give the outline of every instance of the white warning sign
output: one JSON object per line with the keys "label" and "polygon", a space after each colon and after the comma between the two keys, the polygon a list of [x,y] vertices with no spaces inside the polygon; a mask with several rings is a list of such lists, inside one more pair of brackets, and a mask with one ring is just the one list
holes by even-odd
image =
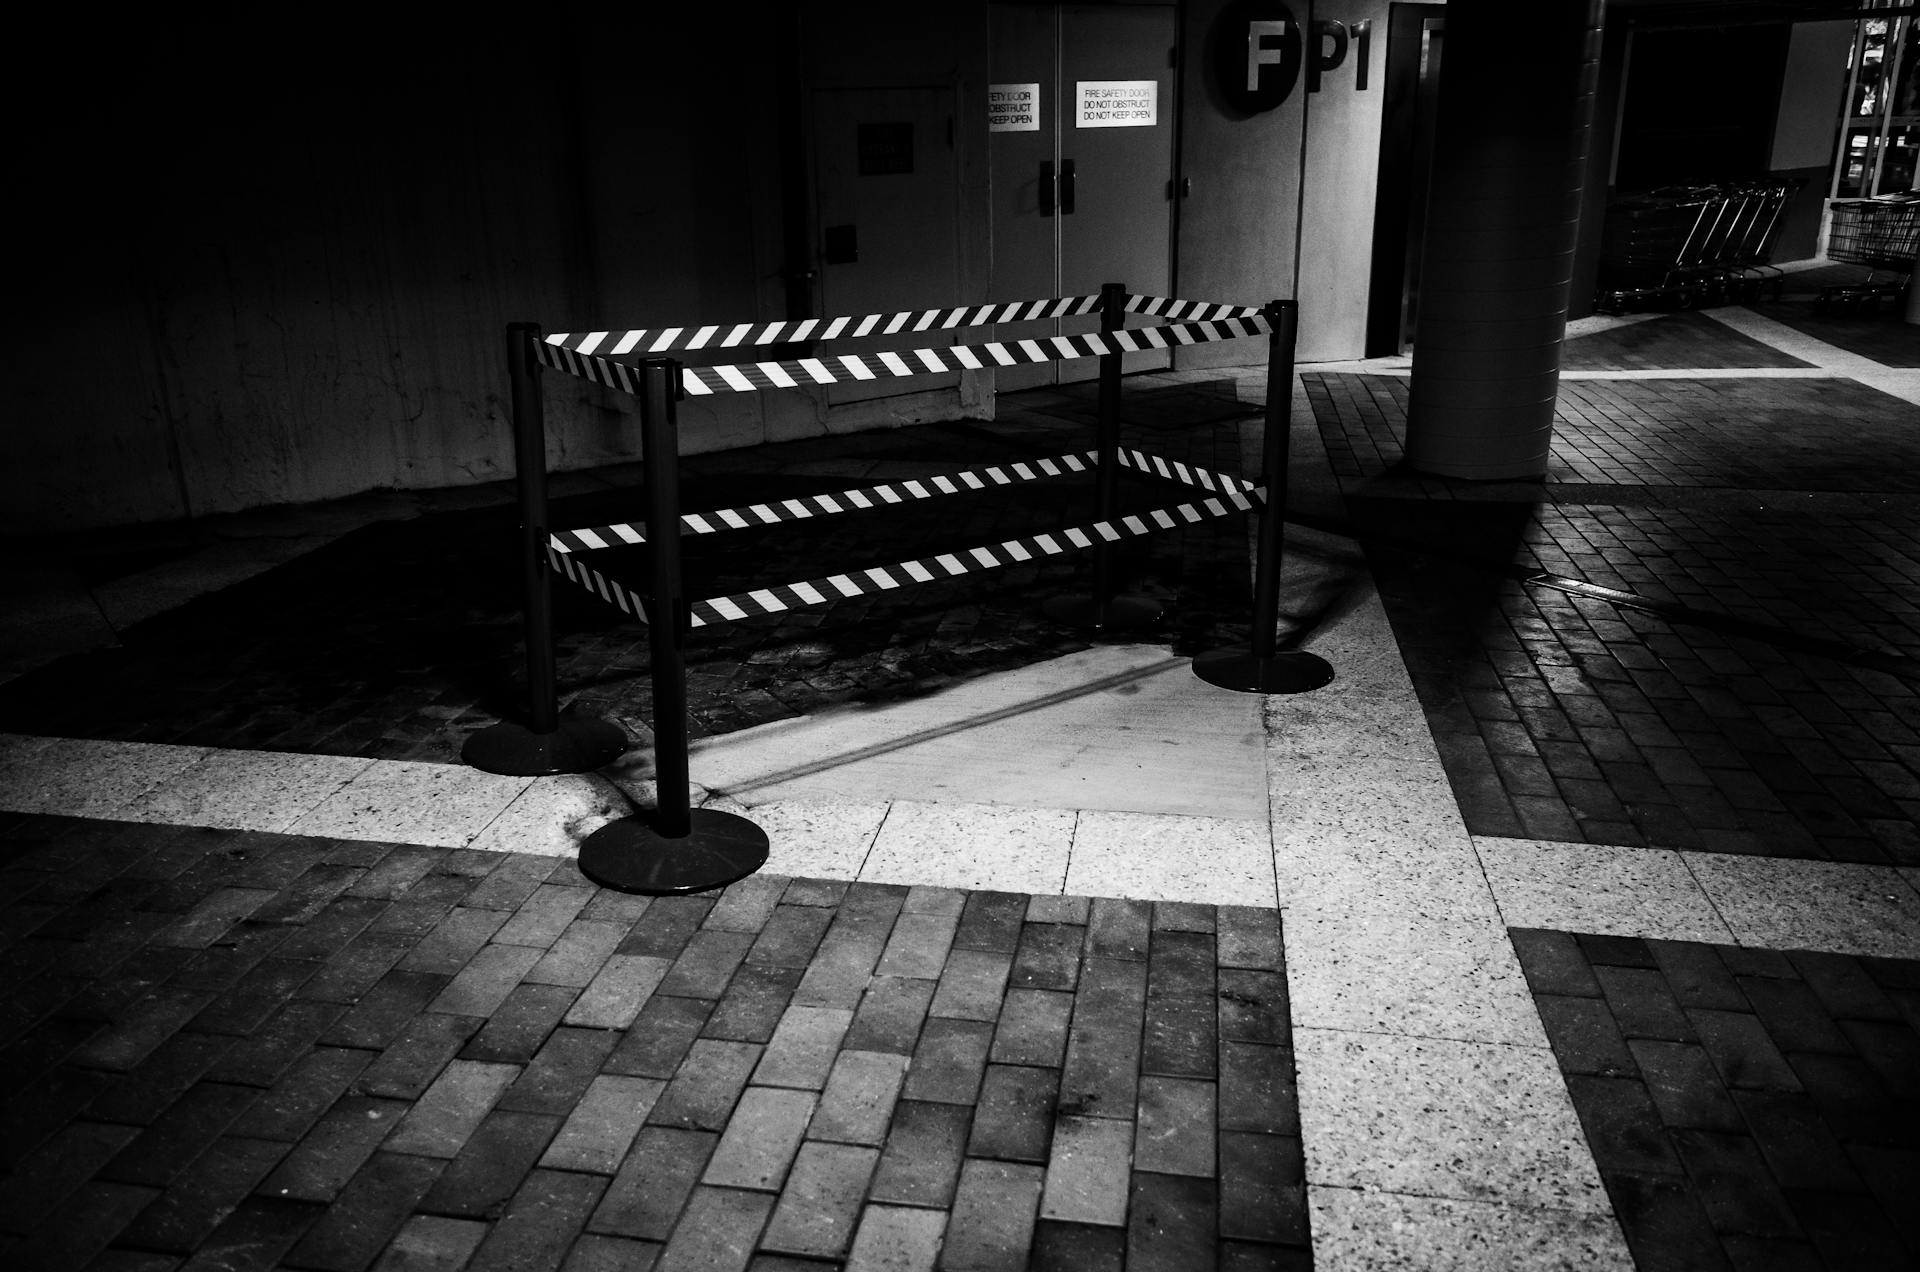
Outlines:
{"label": "white warning sign", "polygon": [[1080,128],[1115,127],[1151,127],[1157,124],[1157,80],[1133,80],[1129,81],[1077,81],[1075,127]]}
{"label": "white warning sign", "polygon": [[992,84],[988,85],[989,101],[989,132],[1039,131],[1039,83],[1020,84]]}

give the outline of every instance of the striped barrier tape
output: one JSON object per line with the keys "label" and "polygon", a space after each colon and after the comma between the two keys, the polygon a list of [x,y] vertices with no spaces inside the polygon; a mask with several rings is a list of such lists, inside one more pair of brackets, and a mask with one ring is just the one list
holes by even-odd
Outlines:
{"label": "striped barrier tape", "polygon": [[1258,308],[1215,302],[1190,301],[1170,298],[1129,295],[1124,306],[1127,312],[1161,317],[1170,320],[1210,320],[1229,317],[1253,317],[1263,312]]}
{"label": "striped barrier tape", "polygon": [[1122,466],[1190,486],[1217,492],[1259,492],[1263,489],[1261,485],[1239,476],[1219,473],[1191,466],[1133,449],[1123,448],[1118,451],[1118,459]]}
{"label": "striped barrier tape", "polygon": [[[971,346],[961,345],[873,354],[681,368],[682,390],[692,397],[724,391],[742,392],[894,377],[1036,363],[1174,347],[1265,334],[1271,329],[1264,315],[1252,315],[1096,333]],[[543,365],[633,394],[639,392],[639,375],[625,363],[536,341],[536,356]]]}
{"label": "striped barrier tape", "polygon": [[553,571],[580,585],[587,591],[642,622],[650,622],[645,602],[640,594],[629,589],[569,554],[557,551],[550,541],[547,551],[548,561]]}
{"label": "striped barrier tape", "polygon": [[[1117,518],[935,556],[869,568],[825,578],[691,602],[690,625],[696,627],[795,609],[862,595],[951,578],[1092,547],[1097,541],[1115,542],[1252,509],[1254,499],[1244,492],[1224,491],[1222,497],[1164,507]],[[549,544],[548,559],[555,571],[634,617],[647,622],[646,605],[640,594]]]}
{"label": "striped barrier tape", "polygon": [[1086,314],[1099,308],[1099,295],[868,315],[744,324],[548,334],[543,342],[580,353],[619,357],[637,353],[649,356],[676,350],[695,350],[859,337],[963,328]]}
{"label": "striped barrier tape", "polygon": [[[869,508],[1061,477],[1093,470],[1096,450],[1049,458],[976,468],[941,475],[715,511],[685,514],[679,520],[684,533],[704,534],[858,511]],[[645,542],[645,523],[623,523],[589,528],[549,532],[550,546],[561,552],[587,551],[610,547],[639,545]]]}
{"label": "striped barrier tape", "polygon": [[[679,522],[684,533],[703,534],[768,525],[1010,485],[1094,471],[1097,450],[998,466],[989,466],[900,482],[699,513],[683,514]],[[1214,492],[1257,492],[1261,487],[1243,478],[1214,472],[1129,448],[1118,451],[1120,465],[1154,476]],[[645,523],[627,522],[586,528],[551,531],[548,539],[553,550],[566,553],[645,544]]]}

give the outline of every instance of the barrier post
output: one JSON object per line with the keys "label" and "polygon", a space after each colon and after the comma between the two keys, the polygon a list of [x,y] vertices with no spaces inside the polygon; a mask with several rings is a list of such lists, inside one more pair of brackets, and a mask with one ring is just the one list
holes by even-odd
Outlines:
{"label": "barrier post", "polygon": [[[1110,543],[1103,538],[1094,545],[1092,556],[1093,583],[1090,596],[1069,595],[1051,599],[1043,608],[1049,617],[1068,625],[1096,630],[1123,630],[1146,626],[1160,619],[1162,606],[1144,597],[1116,597]],[[1099,357],[1096,435],[1096,521],[1111,522],[1118,510],[1120,426],[1119,411],[1122,353],[1115,349]],[[1104,283],[1100,291],[1101,332],[1110,333],[1124,328],[1126,291],[1124,283]]]}
{"label": "barrier post", "polygon": [[1250,649],[1207,651],[1194,659],[1194,674],[1214,685],[1243,692],[1292,694],[1321,688],[1334,678],[1333,668],[1321,658],[1306,651],[1278,649],[1279,594],[1288,483],[1288,459],[1294,355],[1297,335],[1298,305],[1294,300],[1275,300],[1262,311],[1270,324],[1267,396],[1264,419],[1263,456],[1264,502],[1259,521]]}
{"label": "barrier post", "polygon": [[578,863],[581,873],[599,885],[621,891],[654,895],[698,892],[720,887],[753,873],[768,859],[767,835],[750,820],[717,810],[690,808],[689,736],[683,642],[692,625],[682,585],[677,460],[677,400],[680,390],[680,363],[668,358],[647,358],[638,363],[647,509],[646,534],[649,577],[647,614],[652,688],[656,806],[650,815],[616,820],[591,833],[582,843]]}
{"label": "barrier post", "polygon": [[516,323],[507,328],[507,346],[517,494],[519,506],[524,630],[529,700],[528,724],[501,721],[468,737],[461,756],[472,767],[507,775],[530,776],[588,772],[611,763],[629,748],[624,732],[609,721],[587,716],[560,716],[547,544],[548,523],[547,484],[543,398],[533,346],[541,334],[538,324]]}

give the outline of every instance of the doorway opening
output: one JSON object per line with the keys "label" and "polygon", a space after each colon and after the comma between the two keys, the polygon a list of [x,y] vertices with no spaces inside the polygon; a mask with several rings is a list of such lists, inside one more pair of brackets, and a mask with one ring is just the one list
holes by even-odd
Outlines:
{"label": "doorway opening", "polygon": [[1401,354],[1412,340],[1417,315],[1420,269],[1432,152],[1435,108],[1444,44],[1444,4],[1394,3],[1390,9],[1385,75],[1385,94],[1364,352],[1368,358]]}
{"label": "doorway opening", "polygon": [[[995,3],[990,8],[990,75],[995,99],[1031,103],[1032,109],[991,116],[989,141],[992,190],[991,300],[1012,300],[1093,294],[1106,282],[1121,282],[1135,294],[1167,295],[1171,277],[1177,6],[1172,4],[1115,5]],[[1091,359],[1000,369],[995,380],[1001,391],[1090,378],[1097,372]],[[1021,338],[1097,330],[1097,319],[1092,316],[1022,325]],[[1125,355],[1126,371],[1169,366],[1169,354],[1158,350]]]}

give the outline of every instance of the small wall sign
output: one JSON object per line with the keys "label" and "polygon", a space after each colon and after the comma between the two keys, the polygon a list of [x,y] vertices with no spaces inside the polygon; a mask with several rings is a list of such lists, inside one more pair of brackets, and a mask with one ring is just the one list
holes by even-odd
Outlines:
{"label": "small wall sign", "polygon": [[1157,125],[1157,81],[1149,79],[1118,81],[1076,81],[1075,128],[1126,127],[1151,127]]}
{"label": "small wall sign", "polygon": [[1039,83],[1010,84],[989,84],[989,132],[1012,132],[1039,131]]}
{"label": "small wall sign", "polygon": [[860,176],[911,174],[914,170],[913,124],[908,122],[870,122],[857,124],[857,169]]}

